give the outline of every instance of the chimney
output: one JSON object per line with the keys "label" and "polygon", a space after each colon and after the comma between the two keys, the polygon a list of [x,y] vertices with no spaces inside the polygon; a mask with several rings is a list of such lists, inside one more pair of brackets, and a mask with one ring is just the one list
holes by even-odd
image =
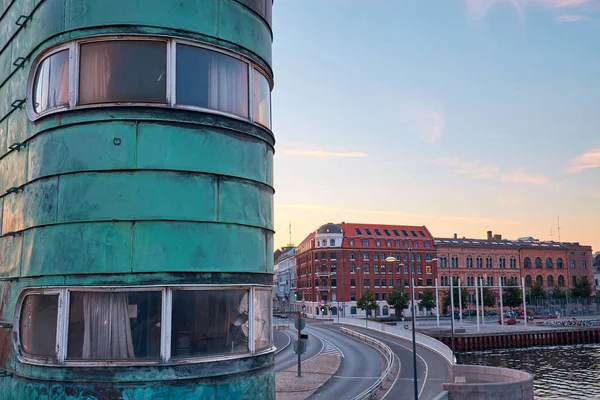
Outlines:
{"label": "chimney", "polygon": [[487,231],[487,240],[491,240],[492,238],[492,231]]}
{"label": "chimney", "polygon": [[493,238],[496,240],[502,240],[502,235],[500,234],[494,234]]}
{"label": "chimney", "polygon": [[457,239],[457,233],[454,233],[454,239]]}

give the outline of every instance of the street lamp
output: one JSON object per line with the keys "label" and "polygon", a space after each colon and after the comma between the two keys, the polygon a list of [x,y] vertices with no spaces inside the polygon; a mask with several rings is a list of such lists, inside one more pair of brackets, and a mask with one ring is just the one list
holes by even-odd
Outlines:
{"label": "street lamp", "polygon": [[[412,248],[408,248],[409,254],[408,264],[410,284],[411,294],[411,307],[412,337],[413,363],[413,372],[414,394],[414,399],[418,400],[418,389],[417,366],[416,341],[415,322],[415,305],[414,286],[414,282],[412,274]],[[396,258],[390,256],[385,259],[386,262],[396,262]]]}

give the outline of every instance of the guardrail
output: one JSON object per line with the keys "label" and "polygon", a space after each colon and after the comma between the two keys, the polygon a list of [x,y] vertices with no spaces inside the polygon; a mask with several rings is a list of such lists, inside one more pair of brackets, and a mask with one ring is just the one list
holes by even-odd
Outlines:
{"label": "guardrail", "polygon": [[[447,346],[441,342],[429,336],[416,332],[415,333],[417,344],[440,355],[449,365],[453,365],[455,363],[455,359],[452,354],[452,350]],[[369,321],[366,328],[369,329],[385,333],[406,341],[412,342],[412,334],[411,330],[401,328],[397,326],[390,326],[380,322]],[[358,326],[362,328],[365,328],[364,320],[354,320],[350,318],[345,318],[339,322],[345,324]]]}
{"label": "guardrail", "polygon": [[382,353],[387,361],[387,367],[377,381],[367,389],[351,399],[352,400],[357,400],[370,399],[374,398],[376,394],[382,386],[384,382],[392,372],[395,359],[395,354],[389,347],[382,342],[378,340],[346,328],[341,328],[340,331],[343,334],[364,342],[377,349]]}

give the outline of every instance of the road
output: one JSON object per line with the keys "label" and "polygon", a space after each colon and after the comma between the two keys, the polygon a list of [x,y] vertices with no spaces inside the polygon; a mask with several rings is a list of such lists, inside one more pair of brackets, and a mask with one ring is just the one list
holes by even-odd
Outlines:
{"label": "road", "polygon": [[342,354],[342,361],[336,374],[322,387],[313,394],[309,399],[350,399],[370,387],[380,376],[385,367],[383,356],[379,351],[368,345],[339,333],[339,326],[337,325],[315,323],[308,325],[309,336],[318,336],[324,341],[335,345]]}
{"label": "road", "polygon": [[[411,344],[382,333],[367,329],[354,326],[347,327],[377,339],[388,345],[397,356],[401,366],[394,379],[391,388],[385,398],[390,399],[412,399],[414,391],[413,386],[413,360]],[[449,369],[446,363],[437,355],[421,347],[417,347],[417,367],[419,398],[423,400],[434,399],[442,390],[442,383],[450,381]],[[373,356],[362,355],[351,362],[348,358],[349,352],[341,365],[353,369],[352,374],[345,375],[341,367],[338,373],[343,376],[353,376],[358,379],[363,379],[373,383],[384,367],[380,358],[379,368],[373,364]],[[347,387],[339,384],[339,379],[332,379],[314,394],[313,398],[327,398],[327,396],[335,396],[329,398],[352,398],[346,393]],[[323,335],[333,341],[345,337],[338,332],[341,325],[325,324],[320,326],[318,332],[326,331],[329,336]],[[346,365],[351,364],[358,363],[357,365]]]}

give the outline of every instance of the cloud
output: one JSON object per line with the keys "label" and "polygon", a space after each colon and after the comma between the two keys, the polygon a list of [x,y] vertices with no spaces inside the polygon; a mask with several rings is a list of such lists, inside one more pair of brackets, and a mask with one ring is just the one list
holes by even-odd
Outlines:
{"label": "cloud", "polygon": [[570,23],[573,22],[585,21],[591,19],[588,17],[583,15],[573,14],[565,14],[557,17],[554,19],[558,22]]}
{"label": "cloud", "polygon": [[587,169],[600,168],[600,147],[598,147],[570,160],[567,169],[570,172],[580,172]]}
{"label": "cloud", "polygon": [[[563,9],[572,8],[576,8],[590,2],[595,2],[598,0],[464,0],[465,5],[468,15],[475,20],[480,20],[484,19],[490,10],[497,5],[507,4],[513,7],[520,17],[524,17],[525,8],[530,7],[555,8]],[[558,20],[561,22],[575,22],[573,21],[564,21]]]}
{"label": "cloud", "polygon": [[548,178],[544,176],[526,174],[520,171],[501,175],[501,181],[506,182],[520,183],[529,184],[540,184],[548,182]]}
{"label": "cloud", "polygon": [[450,167],[460,174],[471,176],[475,178],[494,178],[500,169],[496,165],[484,164],[479,161],[462,161],[456,157],[454,158],[442,158],[439,162],[440,166]]}
{"label": "cloud", "polygon": [[519,171],[508,173],[502,173],[498,166],[491,164],[486,164],[479,161],[464,161],[456,157],[452,158],[442,158],[438,162],[440,166],[452,168],[457,173],[479,179],[492,179],[504,182],[531,184],[539,184],[548,182],[548,178],[544,176],[532,175]]}
{"label": "cloud", "polygon": [[446,121],[443,113],[428,105],[417,103],[410,103],[401,106],[401,119],[411,133],[420,136],[428,143],[432,144],[441,140],[444,136],[446,125]]}
{"label": "cloud", "polygon": [[297,156],[308,157],[314,157],[345,158],[362,158],[367,157],[367,154],[362,152],[334,152],[318,150],[283,150],[282,152],[285,154]]}

